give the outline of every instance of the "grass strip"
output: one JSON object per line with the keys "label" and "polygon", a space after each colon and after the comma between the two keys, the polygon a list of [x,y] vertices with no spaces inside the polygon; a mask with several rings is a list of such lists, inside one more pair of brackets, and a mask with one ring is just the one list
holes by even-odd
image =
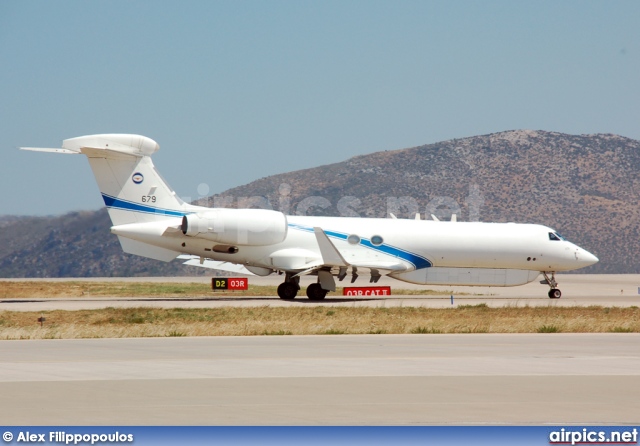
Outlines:
{"label": "grass strip", "polygon": [[[412,307],[375,308],[365,307],[329,307],[319,306],[302,308],[292,307],[232,307],[199,309],[183,308],[162,309],[158,308],[110,308],[95,310],[27,312],[0,311],[0,339],[63,339],[141,337],[221,336],[351,334],[386,334],[499,333],[640,333],[640,311],[639,307],[613,308],[596,306],[588,307],[513,307],[493,308],[480,304],[455,308],[439,309]],[[40,316],[47,318],[42,327],[37,321]]]}
{"label": "grass strip", "polygon": [[[269,286],[249,285],[249,290],[237,291],[212,291],[210,284],[198,283],[184,283],[128,282],[60,281],[1,281],[0,286],[0,298],[58,298],[71,297],[75,298],[92,297],[217,297],[234,296],[238,297],[247,296],[277,296],[277,286]],[[393,295],[450,295],[452,291],[437,291],[426,289],[409,290],[399,289],[393,289]],[[338,288],[335,293],[330,293],[329,296],[342,295],[342,288]],[[300,291],[299,296],[304,296],[304,292]],[[456,295],[466,295],[466,293],[456,293]]]}

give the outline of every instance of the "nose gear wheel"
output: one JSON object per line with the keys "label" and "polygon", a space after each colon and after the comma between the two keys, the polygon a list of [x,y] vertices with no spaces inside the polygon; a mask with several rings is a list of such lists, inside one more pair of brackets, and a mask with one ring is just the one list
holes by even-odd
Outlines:
{"label": "nose gear wheel", "polygon": [[540,282],[541,284],[545,284],[549,285],[551,289],[548,294],[548,297],[552,299],[559,299],[562,295],[561,291],[557,287],[558,283],[555,279],[555,272],[550,272],[551,276],[549,276],[549,273],[543,271],[542,273],[545,279]]}

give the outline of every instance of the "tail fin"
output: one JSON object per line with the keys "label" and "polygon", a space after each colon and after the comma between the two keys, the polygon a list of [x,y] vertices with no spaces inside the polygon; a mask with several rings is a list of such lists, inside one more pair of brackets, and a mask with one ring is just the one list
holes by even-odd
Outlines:
{"label": "tail fin", "polygon": [[89,161],[110,217],[114,226],[132,223],[141,223],[162,220],[172,217],[181,217],[187,213],[190,206],[182,201],[157,172],[150,157],[154,153],[159,149],[159,145],[151,139],[140,135],[114,134],[101,134],[72,138],[63,141],[62,149],[22,148],[27,150],[86,155]]}

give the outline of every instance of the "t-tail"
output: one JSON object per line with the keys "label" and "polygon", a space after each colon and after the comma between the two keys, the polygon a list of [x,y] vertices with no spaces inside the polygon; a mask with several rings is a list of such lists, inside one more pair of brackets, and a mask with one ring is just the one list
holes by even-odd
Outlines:
{"label": "t-tail", "polygon": [[[142,224],[182,217],[195,210],[193,206],[183,202],[162,178],[155,168],[150,156],[159,149],[159,145],[152,139],[139,135],[117,134],[101,134],[78,137],[64,140],[61,149],[39,148],[26,147],[21,149],[33,151],[72,154],[83,154],[87,156],[113,225],[112,231],[117,234],[116,227],[132,227],[136,224]],[[168,261],[179,254],[179,252],[163,250],[119,236],[120,241],[125,252]]]}

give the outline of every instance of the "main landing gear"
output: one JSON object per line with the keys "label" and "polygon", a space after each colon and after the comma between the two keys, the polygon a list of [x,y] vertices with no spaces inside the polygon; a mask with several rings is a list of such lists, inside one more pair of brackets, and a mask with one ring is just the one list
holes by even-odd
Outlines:
{"label": "main landing gear", "polygon": [[319,283],[312,283],[307,287],[306,294],[310,300],[321,300],[325,298],[328,291],[322,288]]}
{"label": "main landing gear", "polygon": [[553,272],[549,273],[551,274],[550,278],[548,273],[543,271],[542,273],[545,279],[545,280],[540,281],[541,284],[545,284],[549,285],[551,289],[548,294],[549,298],[554,299],[559,299],[562,295],[561,291],[557,287],[557,283],[555,279],[555,273]]}
{"label": "main landing gear", "polygon": [[299,277],[292,277],[292,273],[286,273],[285,278],[285,282],[281,283],[277,289],[278,296],[282,299],[288,300],[295,299],[296,295],[300,289],[299,281]]}
{"label": "main landing gear", "polygon": [[[284,282],[279,285],[277,289],[278,296],[282,299],[288,300],[295,299],[300,289],[299,281],[299,277],[293,277],[293,273],[286,273]],[[321,283],[312,283],[307,287],[306,294],[310,300],[323,300],[329,291],[321,287]]]}
{"label": "main landing gear", "polygon": [[[278,296],[282,299],[288,300],[295,299],[300,288],[299,284],[297,280],[293,280],[288,282],[284,282],[279,285],[277,289]],[[307,287],[306,294],[310,300],[321,300],[325,298],[328,292],[328,291],[323,289],[319,283],[312,283]]]}

